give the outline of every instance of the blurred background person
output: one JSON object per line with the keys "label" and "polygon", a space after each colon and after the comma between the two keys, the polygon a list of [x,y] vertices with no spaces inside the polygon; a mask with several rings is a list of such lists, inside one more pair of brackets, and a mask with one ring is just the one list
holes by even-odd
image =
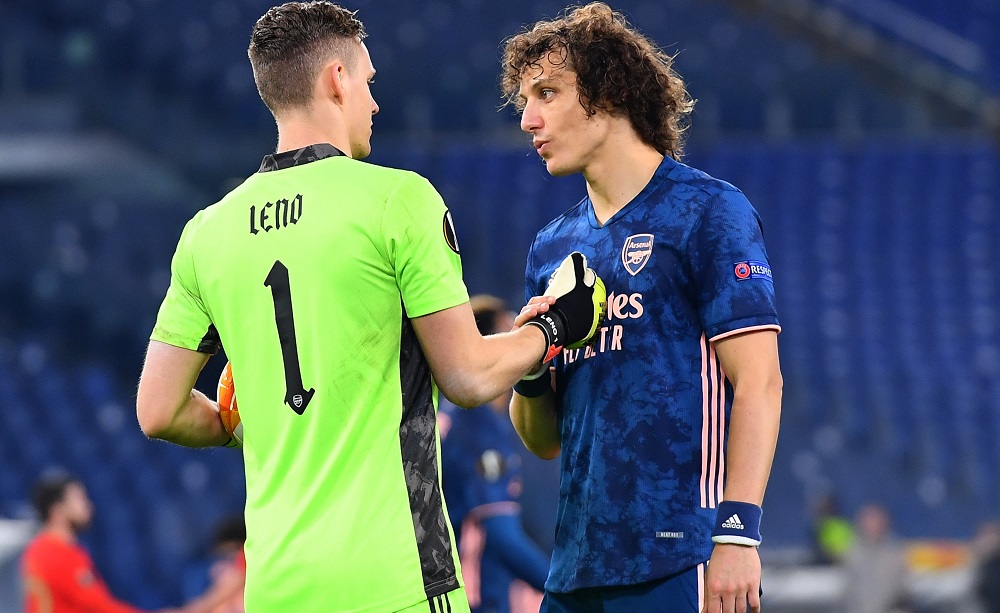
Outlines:
{"label": "blurred background person", "polygon": [[184,573],[184,598],[190,608],[203,610],[209,613],[241,613],[244,609],[243,591],[246,577],[246,561],[243,548],[246,540],[246,527],[242,515],[233,515],[223,518],[217,525],[211,547],[206,554],[191,563]]}
{"label": "blurred background person", "polygon": [[903,613],[910,610],[907,605],[907,571],[905,550],[891,533],[891,519],[886,509],[878,504],[867,504],[859,510],[856,520],[857,536],[845,559],[846,576],[845,613]]}
{"label": "blurred background person", "polygon": [[[508,413],[511,391],[476,409],[462,409],[442,398],[439,403],[439,422],[442,435],[442,483],[449,515],[457,533],[463,575],[472,610],[481,613],[507,613],[512,610],[511,603],[517,601],[513,613],[526,613],[531,608],[537,612],[548,569],[549,557],[526,532],[522,523],[520,500],[523,489],[522,469],[524,448],[511,423]],[[512,330],[515,315],[499,297],[481,294],[470,299],[478,329],[483,336]],[[523,581],[533,592],[520,586],[512,593],[514,580]]]}
{"label": "blurred background person", "polygon": [[823,565],[841,564],[854,542],[854,530],[851,520],[842,514],[836,497],[831,493],[824,493],[813,503],[813,522],[811,527],[812,553],[813,563]]}
{"label": "blurred background person", "polygon": [[[1000,281],[996,261],[1000,237],[1000,3],[992,0],[801,0],[609,0],[669,54],[697,100],[684,162],[739,185],[763,218],[783,329],[779,342],[785,387],[783,421],[762,520],[765,601],[768,613],[840,613],[838,566],[811,568],[811,502],[817,491],[834,491],[848,519],[868,499],[893,509],[893,531],[902,542],[932,539],[967,544],[1000,507]],[[131,407],[149,331],[169,280],[170,256],[186,220],[260,166],[259,152],[274,147],[273,119],[257,96],[246,54],[246,35],[273,0],[1,0],[0,37],[0,516],[29,519],[31,483],[50,465],[68,466],[83,476],[98,513],[83,540],[113,595],[148,610],[184,603],[183,570],[223,516],[244,504],[243,455],[236,449],[197,451],[149,443],[136,426]],[[526,148],[516,113],[501,110],[496,65],[503,39],[527,24],[556,16],[566,0],[353,0],[344,3],[375,33],[368,48],[379,73],[372,88],[376,99],[394,100],[378,114],[372,163],[417,171],[437,186],[452,212],[469,292],[498,292],[510,304],[521,304],[525,257],[535,233],[582,192],[579,178],[553,178]],[[956,584],[936,571],[911,576],[922,613],[955,613]],[[544,465],[530,454],[525,459],[522,517],[534,539],[550,547],[554,518],[533,529],[528,494]],[[226,357],[211,359],[197,387],[212,394]]]}
{"label": "blurred background person", "polygon": [[24,611],[20,562],[24,548],[36,534],[37,524],[33,519],[10,519],[0,516],[0,611]]}
{"label": "blurred background person", "polygon": [[89,527],[94,511],[85,487],[79,479],[69,475],[53,475],[41,479],[34,488],[33,500],[42,524],[41,530],[24,551],[22,561],[27,613],[140,613],[141,610],[115,598],[110,592],[98,573],[88,552],[78,543],[78,535]]}
{"label": "blurred background person", "polygon": [[994,521],[987,521],[980,526],[973,542],[973,556],[974,560],[973,575],[973,593],[975,602],[979,605],[981,613],[1000,613],[1000,522]]}

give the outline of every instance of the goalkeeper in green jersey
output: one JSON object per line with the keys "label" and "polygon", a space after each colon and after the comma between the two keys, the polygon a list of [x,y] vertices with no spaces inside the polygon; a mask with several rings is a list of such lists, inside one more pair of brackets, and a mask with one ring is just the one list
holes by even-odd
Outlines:
{"label": "goalkeeper in green jersey", "polygon": [[249,55],[260,96],[276,118],[278,136],[277,152],[264,157],[259,170],[215,204],[197,213],[184,228],[172,261],[170,285],[158,313],[138,389],[137,416],[146,435],[195,448],[228,442],[215,402],[191,388],[208,359],[223,344],[231,362],[242,424],[246,483],[246,609],[248,613],[297,612],[467,611],[453,534],[441,494],[435,414],[438,387],[454,403],[471,408],[493,399],[562,348],[585,341],[597,330],[604,287],[579,253],[569,256],[553,278],[548,300],[524,308],[532,323],[512,332],[483,337],[478,333],[462,278],[458,244],[448,211],[434,187],[414,173],[367,164],[373,117],[379,110],[369,88],[376,71],[363,41],[366,31],[352,12],[324,1],[286,4],[270,9],[252,29]]}

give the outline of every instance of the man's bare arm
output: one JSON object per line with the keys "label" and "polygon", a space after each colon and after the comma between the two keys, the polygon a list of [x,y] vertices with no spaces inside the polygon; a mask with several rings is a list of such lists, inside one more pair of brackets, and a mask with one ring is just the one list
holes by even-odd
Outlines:
{"label": "man's bare arm", "polygon": [[413,319],[413,325],[436,382],[446,397],[457,405],[471,408],[492,400],[511,387],[527,373],[537,367],[546,349],[545,337],[537,327],[530,326],[510,332],[482,337],[476,326],[470,303],[466,302],[457,306]]}
{"label": "man's bare arm", "polygon": [[137,415],[140,426],[147,436],[191,447],[223,446],[230,438],[220,421],[217,403],[192,388],[210,355],[177,347],[156,341],[150,341],[137,393]]}

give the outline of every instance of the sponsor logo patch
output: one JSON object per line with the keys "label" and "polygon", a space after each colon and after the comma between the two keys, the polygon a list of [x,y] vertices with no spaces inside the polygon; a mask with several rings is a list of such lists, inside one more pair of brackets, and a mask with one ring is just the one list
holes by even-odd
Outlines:
{"label": "sponsor logo patch", "polygon": [[622,262],[626,270],[633,276],[637,275],[648,262],[652,254],[652,248],[654,239],[653,235],[649,233],[632,235],[627,238],[623,247],[621,256]]}
{"label": "sponsor logo patch", "polygon": [[738,262],[734,264],[734,273],[737,280],[758,279],[765,279],[772,282],[772,274],[770,266],[765,262],[750,260]]}

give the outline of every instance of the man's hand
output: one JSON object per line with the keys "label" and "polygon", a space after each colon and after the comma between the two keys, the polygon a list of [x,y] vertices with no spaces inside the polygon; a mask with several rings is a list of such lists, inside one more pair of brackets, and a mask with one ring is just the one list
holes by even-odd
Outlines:
{"label": "man's hand", "polygon": [[760,604],[761,562],[756,548],[742,545],[724,544],[717,544],[714,548],[706,573],[704,613],[760,613]]}
{"label": "man's hand", "polygon": [[548,308],[540,309],[523,325],[533,325],[541,329],[545,335],[548,348],[542,363],[548,362],[565,347],[573,349],[581,347],[594,336],[605,316],[607,296],[604,284],[593,269],[588,267],[586,257],[578,252],[573,252],[563,260],[552,276],[544,295],[555,299],[551,303],[547,300],[537,306],[548,304]]}

